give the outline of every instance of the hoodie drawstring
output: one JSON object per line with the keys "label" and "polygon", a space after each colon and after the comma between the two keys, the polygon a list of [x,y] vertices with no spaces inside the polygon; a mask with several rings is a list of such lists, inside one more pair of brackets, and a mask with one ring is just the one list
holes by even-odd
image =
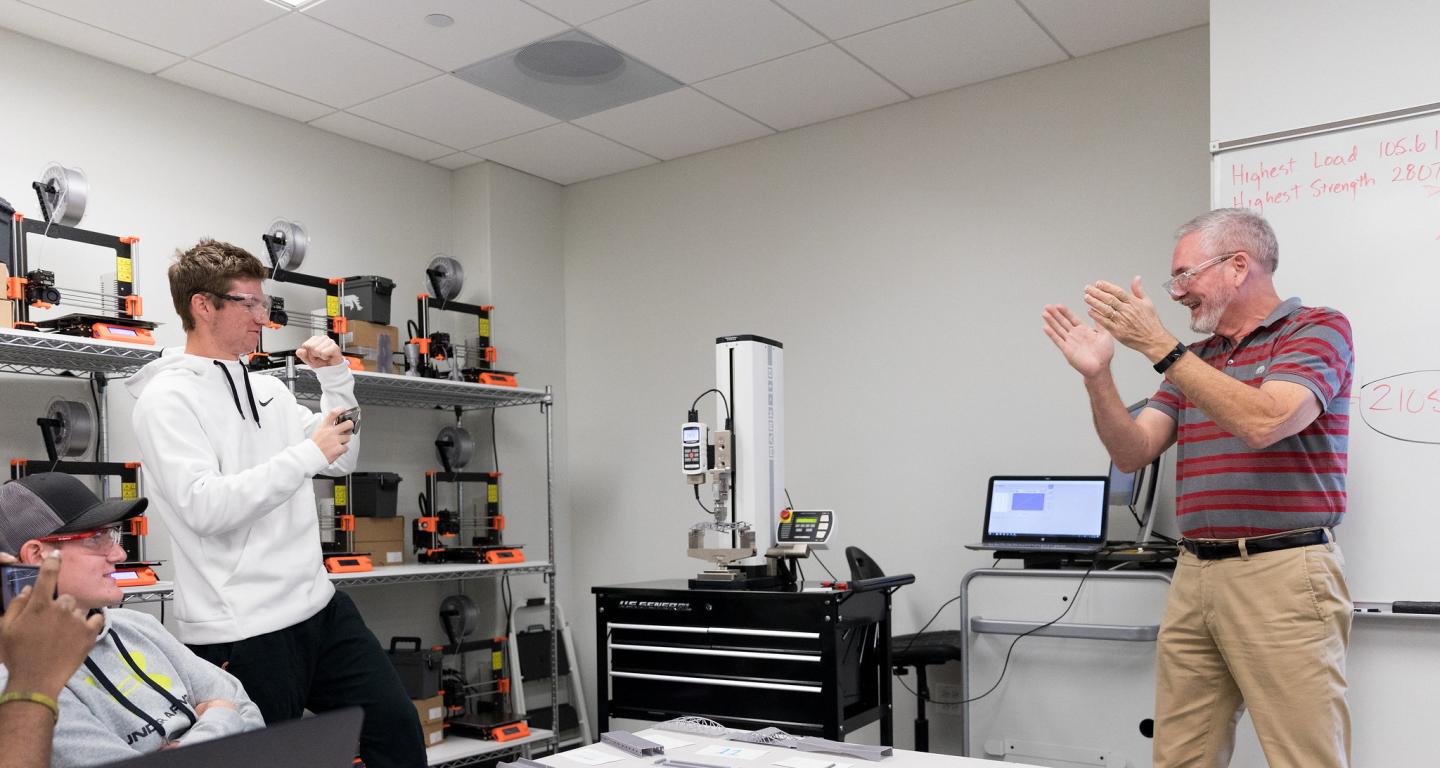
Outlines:
{"label": "hoodie drawstring", "polygon": [[[168,738],[167,730],[155,719],[125,696],[103,672],[93,659],[87,658],[84,664],[98,684],[120,704],[145,722],[163,739]],[[187,718],[192,726],[198,722],[198,718],[190,708],[145,673],[131,656],[112,628],[108,633],[119,653],[129,666],[142,681],[168,701],[174,709]]]}
{"label": "hoodie drawstring", "polygon": [[[247,419],[238,397],[238,391],[228,370],[222,361],[216,360],[212,363],[221,370],[232,394],[232,399],[238,412],[243,420]],[[246,369],[242,363],[241,369],[250,406],[257,428],[261,427],[259,414],[250,385]]]}
{"label": "hoodie drawstring", "polygon": [[242,376],[250,406],[257,428],[261,428],[261,423],[257,405],[252,391],[248,375],[248,367],[243,362],[241,365]]}

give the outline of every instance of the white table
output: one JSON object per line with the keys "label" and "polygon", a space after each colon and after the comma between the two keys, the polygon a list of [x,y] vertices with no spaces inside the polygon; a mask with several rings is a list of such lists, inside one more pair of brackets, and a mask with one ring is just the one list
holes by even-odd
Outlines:
{"label": "white table", "polygon": [[[892,756],[873,762],[843,756],[806,752],[779,747],[745,743],[724,739],[651,728],[636,732],[643,737],[650,738],[653,732],[663,738],[691,742],[688,746],[666,748],[665,757],[732,768],[778,768],[775,764],[795,757],[832,763],[837,768],[961,768],[978,768],[995,765],[994,761],[896,749]],[[545,757],[539,761],[555,768],[594,768],[594,764],[575,759],[574,754],[585,750],[584,754],[599,753],[623,758],[617,761],[604,763],[597,768],[654,768],[657,757],[631,757],[628,753],[598,741],[592,745]],[[711,745],[764,751],[751,760],[698,754]],[[1024,764],[1006,762],[1024,768]]]}

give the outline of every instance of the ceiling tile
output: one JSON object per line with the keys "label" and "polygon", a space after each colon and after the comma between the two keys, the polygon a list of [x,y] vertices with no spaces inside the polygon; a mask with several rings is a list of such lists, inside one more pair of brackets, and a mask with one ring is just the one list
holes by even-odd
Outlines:
{"label": "ceiling tile", "polygon": [[584,30],[687,84],[699,81],[823,43],[825,39],[769,0],[652,0],[643,4],[627,9],[585,25]]}
{"label": "ceiling tile", "polygon": [[885,0],[881,3],[874,0],[775,0],[833,40],[845,37],[955,4],[958,0]]}
{"label": "ceiling tile", "polygon": [[469,152],[505,165],[564,185],[632,169],[656,162],[653,158],[567,123],[562,123],[474,149]]}
{"label": "ceiling tile", "polygon": [[690,88],[682,88],[671,92],[595,114],[573,121],[578,125],[659,158],[667,160],[748,140],[772,133],[769,128]]}
{"label": "ceiling tile", "polygon": [[430,161],[431,163],[451,170],[455,170],[472,165],[477,163],[484,162],[484,159],[464,152],[460,152],[435,159]]}
{"label": "ceiling tile", "polygon": [[222,45],[197,57],[200,61],[306,98],[336,107],[347,107],[433,77],[439,71],[301,14],[293,14]]}
{"label": "ceiling tile", "polygon": [[555,123],[554,118],[448,75],[442,76],[354,107],[348,111],[419,136],[456,148],[467,148],[489,143]]}
{"label": "ceiling tile", "polygon": [[359,141],[387,149],[416,159],[428,161],[454,154],[452,149],[345,112],[336,112],[311,122],[310,125]]}
{"label": "ceiling tile", "polygon": [[16,32],[123,66],[152,74],[183,59],[171,53],[14,0],[0,0],[0,25]]}
{"label": "ceiling tile", "polygon": [[335,110],[331,107],[296,96],[195,61],[184,61],[157,74],[161,77],[200,90],[302,122],[308,122]]}
{"label": "ceiling tile", "polygon": [[839,42],[841,46],[910,93],[919,96],[956,88],[1064,60],[1067,54],[1012,0],[970,0],[969,2],[861,34]]}
{"label": "ceiling tile", "polygon": [[526,0],[529,4],[560,18],[570,24],[577,26],[634,5],[645,0]]}
{"label": "ceiling tile", "polygon": [[695,87],[778,130],[785,130],[905,100],[908,96],[834,45],[825,45],[697,84]]}
{"label": "ceiling tile", "polygon": [[45,9],[184,56],[191,56],[285,14],[286,10],[264,0],[126,0],[33,0]]}
{"label": "ceiling tile", "polygon": [[[399,2],[392,0],[327,0],[304,13],[447,72],[568,29],[569,25],[519,0],[427,0],[423,3]],[[428,24],[424,18],[429,14],[444,14],[454,19],[452,26],[440,28]]]}
{"label": "ceiling tile", "polygon": [[1075,57],[1209,23],[1208,0],[1170,0],[1158,3],[1151,0],[1089,0],[1082,4],[1071,0],[1019,0],[1050,33]]}

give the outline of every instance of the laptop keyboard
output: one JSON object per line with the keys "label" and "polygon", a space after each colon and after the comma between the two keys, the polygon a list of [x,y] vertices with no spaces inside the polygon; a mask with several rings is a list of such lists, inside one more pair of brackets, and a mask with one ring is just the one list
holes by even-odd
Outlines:
{"label": "laptop keyboard", "polygon": [[1086,552],[1094,551],[1097,547],[1090,545],[1082,545],[1063,543],[1026,543],[1006,546],[1002,548],[1018,551],[1053,551]]}

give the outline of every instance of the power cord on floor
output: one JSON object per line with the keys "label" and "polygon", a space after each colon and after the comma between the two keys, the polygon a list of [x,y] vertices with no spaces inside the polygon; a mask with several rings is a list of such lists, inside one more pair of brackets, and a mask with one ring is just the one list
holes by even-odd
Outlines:
{"label": "power cord on floor", "polygon": [[[996,690],[1004,678],[1014,649],[1020,640],[1055,624],[1064,618],[1075,605],[1081,590],[1089,576],[1094,570],[1093,563],[1083,574],[1064,611],[1053,620],[1018,635],[1009,646],[998,678],[990,688],[980,695],[957,701],[941,701],[926,696],[926,702],[941,705],[964,705],[982,699]],[[958,596],[948,601],[935,613],[936,617],[947,606],[960,598]],[[901,686],[914,695],[919,695],[900,678]],[[936,618],[932,617],[920,631],[921,633]]]}

